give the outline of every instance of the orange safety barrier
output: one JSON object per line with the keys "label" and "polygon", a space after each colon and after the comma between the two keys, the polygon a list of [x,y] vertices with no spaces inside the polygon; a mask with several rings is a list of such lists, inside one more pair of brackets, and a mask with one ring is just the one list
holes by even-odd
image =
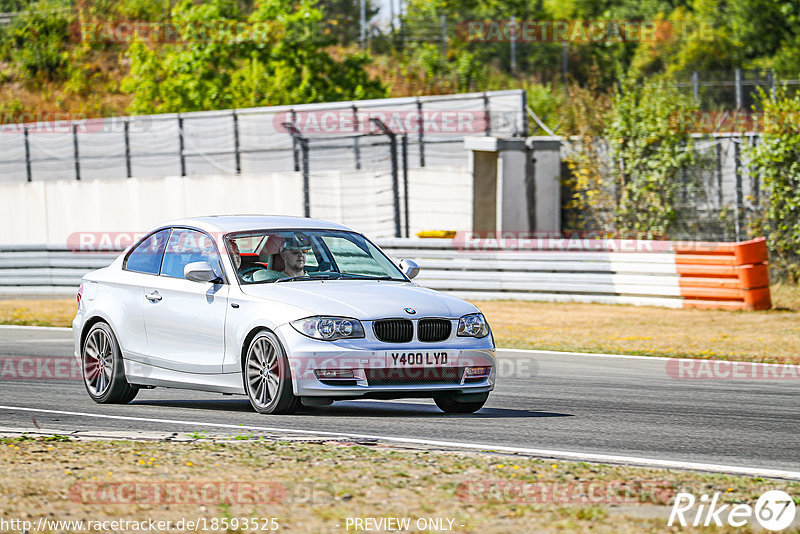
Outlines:
{"label": "orange safety barrier", "polygon": [[676,255],[675,260],[684,308],[712,308],[758,310],[771,309],[769,285],[767,245],[763,237],[741,243],[676,243],[673,248]]}

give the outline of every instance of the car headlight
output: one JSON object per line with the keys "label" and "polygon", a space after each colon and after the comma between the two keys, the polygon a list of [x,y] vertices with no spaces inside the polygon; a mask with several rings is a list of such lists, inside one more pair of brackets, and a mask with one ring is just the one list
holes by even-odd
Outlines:
{"label": "car headlight", "polygon": [[463,337],[469,337],[482,338],[488,335],[490,331],[489,326],[485,319],[481,313],[476,313],[463,316],[459,320],[457,335]]}
{"label": "car headlight", "polygon": [[297,320],[290,323],[296,330],[302,334],[315,339],[330,341],[348,338],[364,338],[364,330],[362,325],[359,320],[354,319],[337,317],[317,316]]}

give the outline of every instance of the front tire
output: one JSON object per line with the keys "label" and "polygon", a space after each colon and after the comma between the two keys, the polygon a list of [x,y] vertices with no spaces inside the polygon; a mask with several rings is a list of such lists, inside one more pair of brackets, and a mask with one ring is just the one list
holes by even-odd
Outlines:
{"label": "front tire", "polygon": [[256,334],[249,344],[246,355],[243,370],[245,390],[252,406],[257,412],[264,414],[289,414],[295,412],[299,406],[301,400],[293,394],[291,372],[286,353],[276,335],[268,330],[262,330]]}
{"label": "front tire", "polygon": [[438,396],[434,398],[436,404],[444,413],[459,414],[464,414],[473,413],[481,409],[485,404],[488,399],[488,394],[483,400],[473,401],[459,401],[450,396]]}
{"label": "front tire", "polygon": [[138,387],[130,385],[126,380],[123,361],[120,348],[115,336],[109,325],[103,322],[99,322],[92,326],[85,338],[81,354],[84,383],[88,394],[93,401],[100,404],[125,404],[133,400],[139,392]]}

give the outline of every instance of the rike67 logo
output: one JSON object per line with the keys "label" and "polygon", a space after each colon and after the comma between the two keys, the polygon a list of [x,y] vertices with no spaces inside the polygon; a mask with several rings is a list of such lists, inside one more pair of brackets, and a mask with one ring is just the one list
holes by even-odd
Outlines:
{"label": "rike67 logo", "polygon": [[715,493],[711,498],[705,494],[698,499],[692,494],[682,492],[677,494],[668,521],[668,526],[672,526],[676,521],[681,527],[692,526],[722,526],[726,524],[735,527],[744,526],[754,519],[763,528],[770,531],[777,531],[785,529],[792,524],[796,513],[796,506],[793,499],[788,493],[778,490],[770,490],[761,495],[754,506],[744,503],[730,504],[719,504],[720,492]]}

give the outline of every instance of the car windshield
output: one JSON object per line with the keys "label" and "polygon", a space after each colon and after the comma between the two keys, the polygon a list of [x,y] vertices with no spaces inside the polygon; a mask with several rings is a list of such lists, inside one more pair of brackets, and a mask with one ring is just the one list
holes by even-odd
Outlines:
{"label": "car windshield", "polygon": [[407,281],[397,266],[373,244],[363,236],[357,233],[334,230],[304,229],[270,230],[233,234],[227,237],[226,244],[233,263],[237,268],[237,275],[241,283],[246,284],[324,280],[357,279]]}

